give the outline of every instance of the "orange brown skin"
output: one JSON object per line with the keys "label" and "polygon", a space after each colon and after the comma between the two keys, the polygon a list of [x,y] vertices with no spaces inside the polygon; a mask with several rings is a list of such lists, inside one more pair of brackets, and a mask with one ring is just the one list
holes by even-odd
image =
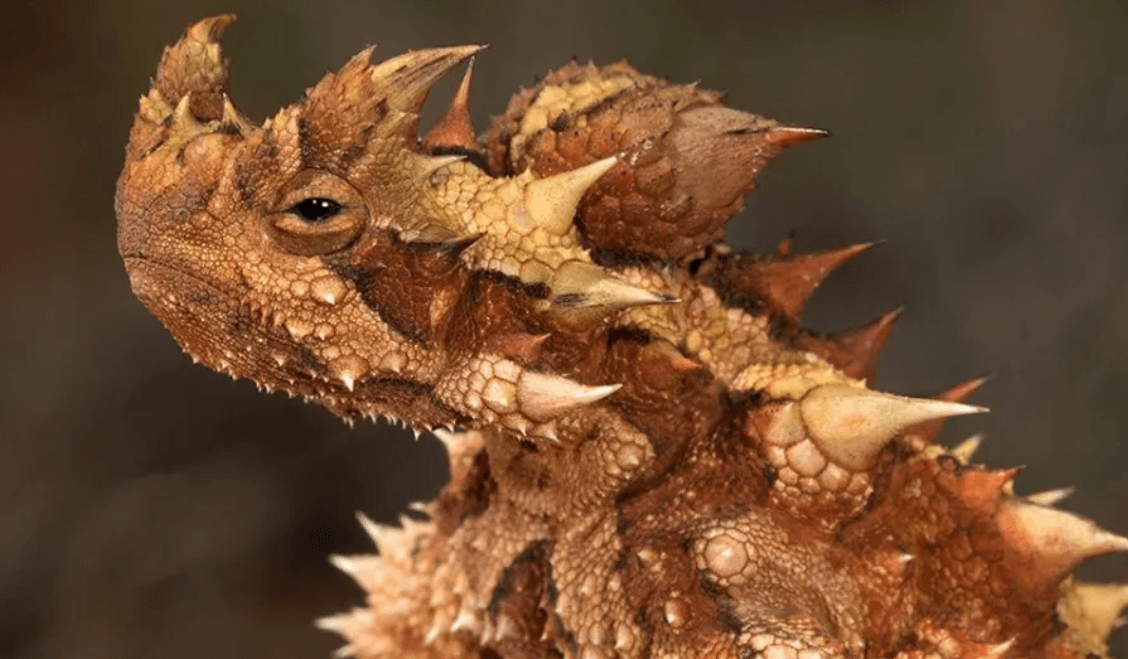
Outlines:
{"label": "orange brown skin", "polygon": [[[1084,558],[1125,549],[1128,542],[1073,516],[1012,495],[1013,471],[988,471],[931,443],[942,417],[982,410],[957,403],[978,385],[961,385],[931,401],[881,394],[865,387],[895,314],[859,330],[832,337],[798,329],[802,307],[824,276],[866,246],[793,257],[787,242],[774,257],[734,256],[719,235],[764,166],[782,147],[820,135],[722,107],[720,95],[644,76],[623,63],[605,67],[568,65],[519,96],[480,144],[468,135],[467,82],[437,129],[417,142],[418,112],[433,79],[479,50],[471,47],[419,51],[373,66],[364,52],[260,127],[226,103],[227,68],[216,41],[233,18],[217,17],[192,26],[164,57],[136,119],[118,188],[119,245],[135,292],[189,353],[211,367],[307,398],[349,419],[390,414],[421,430],[459,424],[464,432],[437,431],[449,450],[452,480],[425,509],[431,520],[393,529],[365,523],[382,553],[336,560],[366,591],[368,608],[324,620],[359,657],[465,657],[619,659],[650,657],[804,659],[843,657],[941,658],[1102,656],[1107,632],[1092,591],[1067,580]],[[468,163],[442,158],[444,153],[466,153]]]}

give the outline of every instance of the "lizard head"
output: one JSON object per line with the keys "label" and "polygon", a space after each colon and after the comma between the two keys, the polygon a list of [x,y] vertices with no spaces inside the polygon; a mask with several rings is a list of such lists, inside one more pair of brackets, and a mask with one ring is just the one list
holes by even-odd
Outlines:
{"label": "lizard head", "polygon": [[[438,360],[435,331],[445,289],[457,285],[457,255],[474,240],[428,224],[426,210],[414,201],[432,174],[459,158],[426,156],[415,147],[418,116],[430,86],[443,74],[481,48],[473,46],[415,51],[376,65],[369,64],[371,48],[361,52],[336,73],[328,74],[301,99],[258,126],[240,114],[227,97],[228,67],[217,41],[235,17],[213,16],[190,27],[178,43],[166,49],[149,92],[141,98],[117,192],[118,238],[134,292],[169,329],[188,353],[213,368],[322,401],[332,407],[364,378],[381,390],[374,398],[409,396],[413,386],[433,379]],[[404,295],[404,291],[426,283],[424,298]],[[355,417],[370,409],[335,409]]]}
{"label": "lizard head", "polygon": [[[764,165],[784,147],[826,135],[722,107],[722,95],[689,85],[671,87],[622,63],[604,69],[571,65],[553,79],[568,94],[526,94],[510,107],[488,154],[482,153],[467,112],[469,71],[449,111],[421,141],[416,136],[420,111],[433,82],[482,48],[467,46],[413,51],[373,65],[367,48],[259,126],[241,115],[228,99],[228,67],[217,42],[235,17],[226,14],[195,23],[164,53],[149,92],[141,98],[117,191],[118,239],[134,292],[191,356],[214,369],[314,400],[347,417],[393,413],[418,428],[473,421],[551,437],[555,417],[615,392],[622,377],[597,360],[583,363],[581,347],[616,314],[677,301],[677,285],[633,271],[600,267],[592,253],[624,254],[625,236],[640,236],[637,257],[667,261],[697,258],[721,233]],[[552,358],[533,359],[548,336]],[[740,173],[729,176],[695,176],[706,169]],[[584,140],[588,125],[604,138]]]}

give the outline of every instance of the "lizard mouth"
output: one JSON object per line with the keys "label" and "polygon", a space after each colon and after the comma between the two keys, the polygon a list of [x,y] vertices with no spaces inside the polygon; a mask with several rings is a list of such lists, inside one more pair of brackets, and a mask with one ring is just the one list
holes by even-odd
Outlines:
{"label": "lizard mouth", "polygon": [[131,251],[122,254],[128,272],[133,292],[146,308],[166,326],[183,350],[196,359],[226,372],[231,368],[223,347],[223,338],[227,329],[238,316],[238,302],[215,283],[207,280],[197,273],[151,257],[140,251]]}
{"label": "lizard mouth", "polygon": [[220,306],[229,302],[229,296],[216,284],[189,270],[151,257],[139,250],[132,250],[122,254],[134,294],[154,313],[160,316],[159,309],[190,307],[194,309]]}

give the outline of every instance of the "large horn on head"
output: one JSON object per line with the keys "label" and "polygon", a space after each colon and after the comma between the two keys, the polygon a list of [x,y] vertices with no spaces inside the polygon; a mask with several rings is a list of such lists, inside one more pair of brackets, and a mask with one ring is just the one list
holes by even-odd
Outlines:
{"label": "large horn on head", "polygon": [[221,51],[219,40],[236,17],[231,14],[224,14],[204,19],[190,26],[176,44],[166,47],[148,93],[141,97],[139,110],[131,131],[127,159],[138,159],[148,154],[157,146],[166,143],[170,135],[185,131],[192,133],[198,132],[201,123],[230,119],[233,109],[227,100],[228,80],[228,64]]}
{"label": "large horn on head", "polygon": [[182,98],[191,94],[193,114],[202,121],[220,120],[223,115],[223,98],[228,90],[228,64],[221,51],[219,40],[227,29],[236,19],[233,14],[224,14],[204,19],[190,26],[177,43],[165,49],[152,86],[170,107],[175,107]]}

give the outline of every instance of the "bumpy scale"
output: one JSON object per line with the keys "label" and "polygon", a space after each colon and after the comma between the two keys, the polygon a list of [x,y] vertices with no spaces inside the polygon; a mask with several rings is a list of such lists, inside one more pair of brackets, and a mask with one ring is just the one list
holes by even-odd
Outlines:
{"label": "bumpy scale", "polygon": [[1075,583],[1069,575],[1085,558],[1128,549],[1128,541],[1053,506],[1068,492],[1015,496],[1012,470],[992,471],[970,462],[978,439],[949,452],[934,443],[942,418],[984,410],[961,402],[980,380],[924,400],[880,393],[865,385],[897,313],[841,335],[814,334],[798,327],[803,305],[828,272],[869,246],[792,256],[789,240],[768,257],[732,253],[720,236],[763,167],[784,148],[825,134],[725,108],[720,94],[643,75],[627,65],[567,65],[518,95],[480,141],[468,116],[469,73],[442,121],[420,140],[418,116],[432,82],[481,49],[473,46],[414,51],[373,66],[367,49],[259,126],[241,115],[227,99],[227,66],[217,42],[234,17],[219,16],[197,23],[166,51],[133,126],[117,194],[119,244],[135,293],[193,357],[216,369],[315,401],[348,419],[386,415],[437,433],[449,452],[451,480],[433,503],[418,506],[430,519],[385,528],[361,518],[380,554],[333,559],[366,590],[367,606],[319,622],[347,639],[340,656],[393,657],[830,659],[843,658],[1101,657],[1128,597],[1127,587]]}

